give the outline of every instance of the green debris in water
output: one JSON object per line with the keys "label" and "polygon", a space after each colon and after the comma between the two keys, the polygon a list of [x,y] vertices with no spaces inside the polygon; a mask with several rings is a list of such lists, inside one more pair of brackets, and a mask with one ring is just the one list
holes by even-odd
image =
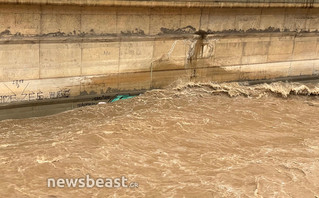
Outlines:
{"label": "green debris in water", "polygon": [[136,96],[124,95],[118,95],[119,96],[115,96],[117,97],[115,98],[111,101],[112,102],[110,103],[115,102],[119,100],[127,99],[135,97]]}

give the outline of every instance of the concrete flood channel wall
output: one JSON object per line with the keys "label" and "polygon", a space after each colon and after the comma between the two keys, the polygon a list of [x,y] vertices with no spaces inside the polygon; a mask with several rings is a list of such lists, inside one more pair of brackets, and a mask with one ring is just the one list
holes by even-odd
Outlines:
{"label": "concrete flood channel wall", "polygon": [[[193,5],[189,3],[182,4],[176,1],[154,5],[160,1],[145,2],[135,1],[137,6],[131,1],[86,1],[87,5],[81,1],[74,2],[70,1],[62,5],[54,5],[53,1],[13,1],[20,4],[12,3],[8,0],[0,6],[0,119],[18,117],[24,112],[29,115],[40,108],[37,104],[51,105],[60,102],[72,104],[72,108],[93,98],[108,99],[118,93],[136,93],[155,88],[162,88],[179,79],[186,81],[216,82],[235,81],[249,81],[282,78],[316,77],[319,73],[319,9],[316,2],[301,4],[295,8],[282,3],[258,6],[258,3],[249,3],[250,7],[240,6],[233,3],[207,6],[205,0]],[[52,110],[58,107],[53,105]]]}

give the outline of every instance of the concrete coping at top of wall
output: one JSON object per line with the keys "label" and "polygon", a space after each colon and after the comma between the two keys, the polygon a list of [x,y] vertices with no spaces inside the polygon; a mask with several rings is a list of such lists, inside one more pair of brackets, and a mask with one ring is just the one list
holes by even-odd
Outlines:
{"label": "concrete coping at top of wall", "polygon": [[308,8],[319,7],[319,0],[198,0],[194,1],[188,0],[154,0],[150,1],[144,0],[58,0],[60,1],[54,0],[0,0],[0,3],[13,4],[29,4],[52,5],[68,5],[91,6],[125,6],[152,7],[221,7],[283,7]]}

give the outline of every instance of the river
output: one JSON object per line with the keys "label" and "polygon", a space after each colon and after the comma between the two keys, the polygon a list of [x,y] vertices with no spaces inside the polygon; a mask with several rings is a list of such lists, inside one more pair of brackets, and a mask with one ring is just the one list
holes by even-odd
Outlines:
{"label": "river", "polygon": [[[247,85],[236,83],[183,83],[161,90],[152,90],[134,98],[106,104],[84,107],[45,117],[0,121],[0,197],[145,197],[306,197],[319,198],[319,83],[289,83],[277,82],[272,84]],[[138,188],[97,188],[47,187],[47,178],[81,178],[88,174],[93,178],[112,178],[124,176],[130,181],[138,182]]]}

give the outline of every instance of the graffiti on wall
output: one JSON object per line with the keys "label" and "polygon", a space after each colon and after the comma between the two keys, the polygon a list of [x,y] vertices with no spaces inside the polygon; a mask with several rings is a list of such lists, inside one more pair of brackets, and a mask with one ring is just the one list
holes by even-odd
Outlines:
{"label": "graffiti on wall", "polygon": [[13,80],[11,83],[5,82],[2,83],[2,88],[0,91],[0,104],[7,103],[15,102],[28,101],[51,99],[68,98],[70,95],[70,89],[62,88],[52,88],[52,90],[45,92],[38,88],[39,89],[32,89],[30,85],[32,83],[21,79],[19,80]]}

